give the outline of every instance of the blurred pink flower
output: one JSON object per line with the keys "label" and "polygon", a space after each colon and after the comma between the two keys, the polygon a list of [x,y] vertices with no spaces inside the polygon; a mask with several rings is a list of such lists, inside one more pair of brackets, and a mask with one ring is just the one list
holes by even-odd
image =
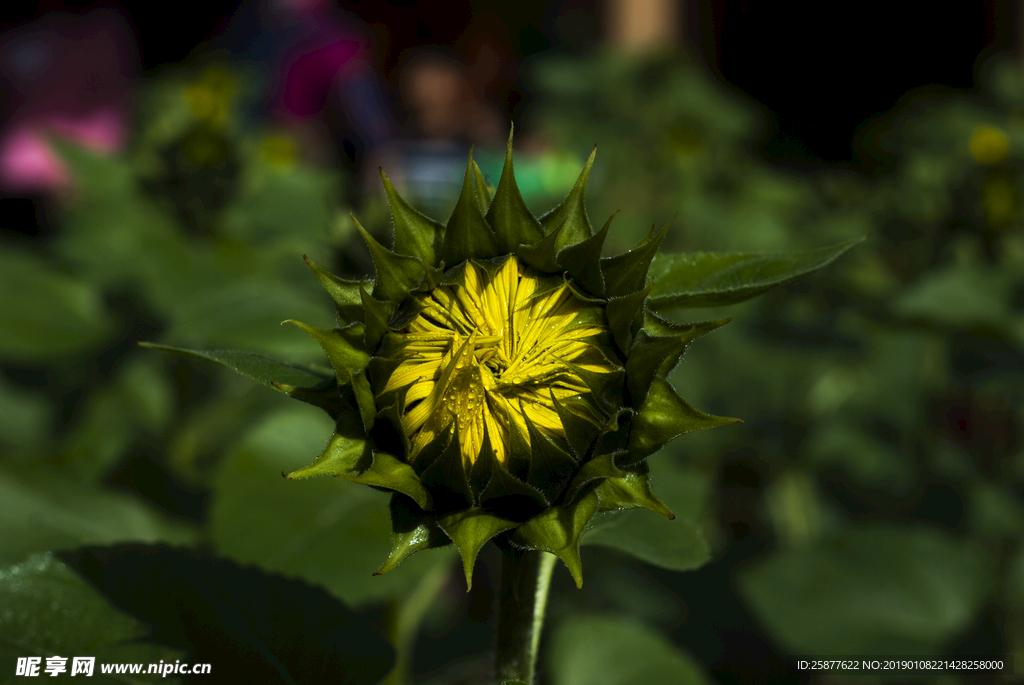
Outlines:
{"label": "blurred pink flower", "polygon": [[108,153],[114,152],[122,146],[126,137],[126,128],[124,113],[114,108],[104,108],[80,117],[57,115],[32,122],[24,122],[9,129],[0,141],[0,185],[9,192],[22,193],[34,193],[58,190],[67,186],[69,177],[64,164],[49,145],[48,136],[53,135],[63,137],[96,151]]}
{"label": "blurred pink flower", "polygon": [[68,171],[50,144],[50,137],[64,138],[97,151],[111,153],[121,148],[127,138],[129,89],[130,80],[136,71],[138,57],[133,37],[122,15],[102,8],[82,15],[51,14],[8,33],[0,41],[0,75],[8,95],[0,133],[0,191],[21,194],[48,194],[66,190],[70,182]]}

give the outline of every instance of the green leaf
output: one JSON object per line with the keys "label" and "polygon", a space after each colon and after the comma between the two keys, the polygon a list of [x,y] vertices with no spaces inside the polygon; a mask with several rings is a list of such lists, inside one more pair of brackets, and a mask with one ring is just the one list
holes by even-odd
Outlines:
{"label": "green leaf", "polygon": [[443,240],[444,228],[441,224],[416,210],[400,196],[382,169],[380,173],[392,214],[394,225],[394,251],[398,254],[421,258],[427,265],[436,266],[438,262],[438,252]]}
{"label": "green leaf", "polygon": [[623,453],[610,453],[597,456],[583,464],[579,471],[570,483],[566,491],[565,499],[570,502],[574,500],[577,493],[581,491],[583,487],[597,480],[602,480],[608,478],[622,478],[627,474],[615,462]]}
{"label": "green leaf", "polygon": [[403,561],[416,552],[434,547],[432,538],[436,527],[432,524],[423,523],[408,531],[394,532],[392,536],[392,548],[383,565],[375,571],[373,575],[382,575],[398,567]]}
{"label": "green leaf", "polygon": [[539,219],[544,232],[548,235],[556,234],[557,238],[555,245],[556,252],[566,247],[580,243],[590,238],[593,234],[592,227],[586,212],[585,201],[585,191],[596,154],[596,145],[571,191],[561,203]]}
{"label": "green leaf", "polygon": [[483,546],[494,537],[517,526],[517,522],[495,516],[479,508],[474,508],[455,513],[439,520],[438,524],[458,548],[462,557],[468,593],[472,585],[472,577],[476,559]]}
{"label": "green leaf", "polygon": [[160,546],[123,545],[112,547],[87,548],[59,555],[67,564],[79,572],[118,608],[153,626],[152,640],[185,649],[191,663],[211,663],[211,672],[229,673],[233,682],[373,685],[391,669],[395,658],[392,648],[373,630],[369,621],[349,609],[323,589],[211,556],[204,552]]}
{"label": "green leaf", "polygon": [[141,500],[125,493],[109,491],[77,481],[68,480],[62,471],[39,468],[29,472],[18,474],[0,472],[0,499],[3,503],[3,514],[0,518],[0,564],[4,565],[20,561],[32,553],[73,547],[84,544],[107,544],[126,541],[190,543],[195,539],[194,528],[162,515]]}
{"label": "green leaf", "polygon": [[599,502],[596,494],[592,492],[569,504],[550,508],[519,526],[512,534],[513,539],[517,544],[527,548],[549,552],[559,557],[570,571],[578,588],[582,588],[582,563],[579,552],[580,536],[597,511]]}
{"label": "green leaf", "polygon": [[241,375],[284,392],[280,385],[306,388],[312,388],[331,380],[327,373],[314,368],[278,361],[256,353],[236,350],[196,350],[148,342],[140,342],[139,346],[172,354],[214,361]]}
{"label": "green leaf", "polygon": [[985,264],[979,250],[970,249],[970,243],[954,243],[954,262],[930,269],[895,295],[889,305],[893,312],[903,318],[926,322],[934,326],[968,329],[974,327],[1002,327],[1013,316],[1009,307],[1015,282],[1011,269],[999,270]]}
{"label": "green leaf", "polygon": [[544,236],[540,223],[526,207],[516,183],[513,170],[512,135],[510,131],[502,173],[492,201],[487,212],[485,220],[492,227],[500,253],[512,253],[520,244],[533,244],[541,240]]}
{"label": "green leaf", "polygon": [[31,361],[53,359],[86,350],[97,345],[113,332],[113,323],[98,291],[86,283],[63,273],[27,253],[5,247],[0,253],[0,290],[4,295],[0,300],[0,357],[20,361]]}
{"label": "green leaf", "polygon": [[[35,656],[42,658],[38,674],[45,679],[46,658],[58,655],[67,657],[65,677],[71,674],[73,656],[91,656],[96,658],[92,676],[87,682],[109,684],[132,682],[123,675],[104,674],[100,665],[115,663],[156,663],[162,660],[173,664],[176,659],[192,661],[179,651],[145,639],[149,631],[144,623],[117,609],[88,583],[50,553],[36,554],[19,564],[0,570],[0,603],[5,609],[0,624],[0,668],[6,677],[14,677],[17,657]],[[178,683],[178,678],[164,681]]]}
{"label": "green leaf", "polygon": [[364,370],[368,364],[370,356],[363,350],[353,345],[345,335],[343,329],[335,329],[331,330],[315,328],[299,321],[289,319],[284,322],[292,324],[303,330],[318,343],[327,355],[336,374],[339,384],[344,385],[350,383],[351,373]]}
{"label": "green leaf", "polygon": [[[294,320],[288,320],[283,323],[292,323],[303,330],[318,343],[327,355],[335,372],[338,386],[343,387],[348,386],[345,392],[351,392],[351,399],[355,400],[362,422],[364,432],[368,434],[372,428],[376,419],[376,406],[366,373],[370,357],[361,347],[363,341],[361,336],[352,336],[352,330],[340,329],[328,330],[315,328]],[[320,398],[307,391],[291,389],[290,395],[324,408],[333,416],[332,407],[324,407],[320,402]],[[355,324],[355,333],[363,329],[362,324]],[[356,344],[350,341],[356,337]]]}
{"label": "green leaf", "polygon": [[656,452],[669,441],[682,434],[728,424],[742,422],[738,419],[714,416],[696,410],[678,395],[666,379],[656,377],[642,406],[633,418],[628,447],[631,460],[638,460]]}
{"label": "green leaf", "polygon": [[419,287],[425,276],[425,266],[423,261],[417,258],[395,253],[378,243],[359,223],[352,215],[353,221],[369,250],[374,264],[376,276],[374,288],[372,294],[375,298],[388,301],[399,301],[407,296],[409,292]]}
{"label": "green leaf", "polygon": [[654,228],[642,243],[632,250],[617,256],[600,260],[605,283],[605,296],[609,298],[624,296],[643,289],[647,286],[648,273],[652,262],[669,228],[669,223],[655,233]]}
{"label": "green leaf", "polygon": [[68,430],[62,431],[57,441],[56,450],[49,461],[67,472],[66,477],[71,478],[72,474],[90,481],[101,480],[122,461],[133,444],[147,435],[160,435],[170,426],[178,402],[176,390],[160,356],[144,353],[131,355],[115,368],[114,376],[86,394],[76,406],[75,419]]}
{"label": "green leaf", "polygon": [[406,496],[399,494],[394,494],[391,499],[390,506],[393,533],[391,551],[384,563],[373,575],[380,575],[391,571],[411,555],[422,550],[448,545],[452,542],[437,525],[434,517],[426,513]]}
{"label": "green leaf", "polygon": [[572,616],[558,624],[551,639],[550,656],[546,661],[551,685],[634,685],[640,683],[647,685],[710,685],[712,681],[705,674],[699,662],[666,639],[662,634],[633,620],[606,615],[584,615]]}
{"label": "green leaf", "polygon": [[605,292],[605,283],[601,267],[601,255],[611,222],[618,212],[610,216],[600,231],[580,243],[567,246],[558,252],[556,256],[557,261],[574,279],[594,296],[602,297]]}
{"label": "green leaf", "polygon": [[609,298],[606,308],[606,313],[609,328],[613,333],[616,344],[623,353],[629,351],[632,343],[634,333],[641,327],[644,307],[644,303],[650,292],[651,286],[623,296]]}
{"label": "green leaf", "polygon": [[336,216],[341,180],[336,172],[327,172],[309,167],[297,166],[289,170],[260,168],[254,165],[246,169],[245,177],[232,201],[224,209],[216,232],[240,241],[285,244],[290,241],[323,241],[328,240]]}
{"label": "green leaf", "polygon": [[38,390],[22,388],[0,377],[0,444],[6,448],[27,448],[45,441],[52,430],[51,425],[54,401]]}
{"label": "green leaf", "polygon": [[596,490],[599,497],[601,512],[612,512],[638,508],[644,508],[659,514],[671,520],[676,518],[669,508],[651,492],[648,474],[645,461],[638,467],[631,467],[636,470],[625,473],[620,477],[610,477],[602,482]]}
{"label": "green leaf", "polygon": [[372,389],[370,385],[367,370],[363,369],[357,372],[350,372],[352,394],[359,412],[364,432],[368,435],[375,424],[377,412]]}
{"label": "green leaf", "polygon": [[576,460],[539,431],[533,424],[528,415],[524,414],[529,434],[531,456],[527,482],[542,493],[550,501],[555,501],[579,468]]}
{"label": "green leaf", "polygon": [[334,426],[327,417],[294,403],[266,417],[227,454],[213,483],[208,525],[209,538],[215,550],[242,563],[256,563],[266,569],[304,578],[309,582],[321,584],[350,605],[360,605],[403,596],[419,577],[438,564],[450,564],[455,550],[450,548],[419,555],[384,575],[372,576],[391,549],[392,524],[385,494],[370,487],[337,478],[319,478],[296,481],[281,478],[279,474],[303,467],[306,454],[317,452]]}
{"label": "green leaf", "polygon": [[360,294],[361,281],[346,280],[334,275],[320,267],[307,257],[303,256],[307,265],[313,272],[321,284],[331,297],[335,303],[340,321],[344,323],[363,320],[362,300]]}
{"label": "green leaf", "polygon": [[992,563],[979,547],[929,527],[856,527],[836,537],[808,546],[779,550],[738,573],[738,589],[759,622],[766,627],[775,640],[792,653],[850,655],[890,652],[911,655],[926,655],[940,649],[972,627],[988,594]]}
{"label": "green leaf", "polygon": [[535,243],[527,245],[520,245],[514,248],[514,253],[528,265],[542,272],[555,273],[563,270],[557,262],[556,257],[562,226],[560,226]]}
{"label": "green leaf", "polygon": [[485,259],[501,255],[496,237],[484,217],[480,204],[474,182],[472,152],[467,163],[463,186],[455,207],[448,221],[440,256],[448,268],[472,258]]}
{"label": "green leaf", "polygon": [[594,400],[598,406],[609,412],[615,411],[622,406],[622,391],[624,375],[624,371],[605,358],[607,367],[614,369],[609,372],[597,372],[586,369],[564,360],[558,360],[582,380],[590,390]]}
{"label": "green leaf", "polygon": [[650,274],[654,279],[654,286],[647,305],[658,312],[677,308],[718,306],[734,304],[761,294],[772,288],[790,283],[828,265],[864,238],[856,238],[828,247],[802,252],[771,254],[715,253],[683,253],[657,255],[651,266]]}
{"label": "green leaf", "polygon": [[600,427],[593,418],[584,418],[591,415],[591,409],[582,403],[568,400],[564,403],[560,402],[552,392],[550,396],[553,404],[565,430],[567,441],[578,461],[585,459],[600,431]]}
{"label": "green leaf", "polygon": [[[531,508],[538,510],[547,507],[550,502],[538,489],[520,480],[507,470],[508,466],[500,464],[495,455],[489,439],[485,436],[482,449],[473,467],[472,477],[475,489],[479,492],[478,503],[492,511],[510,509],[522,517],[529,514]],[[513,426],[512,441],[517,452],[525,452],[528,461],[529,450],[518,429]]]}
{"label": "green leaf", "polygon": [[691,342],[730,321],[726,319],[681,325],[665,322],[652,313],[646,312],[644,328],[638,332],[630,348],[625,366],[627,387],[634,406],[639,406],[644,402],[655,376],[665,377],[676,365]]}
{"label": "green leaf", "polygon": [[353,482],[384,488],[408,495],[422,508],[429,509],[431,505],[430,495],[411,466],[386,453],[372,451],[367,440],[335,433],[321,454],[312,464],[287,474],[288,479],[302,479],[324,475],[337,476]]}
{"label": "green leaf", "polygon": [[485,215],[488,211],[492,201],[491,191],[492,187],[487,184],[483,175],[475,160],[472,164],[474,186],[481,213]]}
{"label": "green leaf", "polygon": [[[463,461],[458,425],[457,424],[449,442],[436,458],[421,471],[421,481],[435,496],[434,507],[440,511],[449,511],[468,507],[474,500],[473,494]],[[417,468],[421,468],[418,461]]]}
{"label": "green leaf", "polygon": [[621,407],[613,413],[605,420],[594,445],[593,454],[595,458],[607,454],[621,454],[617,463],[629,462],[628,455],[623,454],[626,450],[629,438],[631,419],[635,411],[627,407]]}
{"label": "green leaf", "polygon": [[361,284],[360,289],[365,319],[365,350],[375,350],[384,336],[388,331],[388,323],[397,306],[395,301],[382,301],[374,298],[366,292]]}
{"label": "green leaf", "polygon": [[[276,324],[288,318],[310,321],[328,320],[317,289],[310,279],[299,277],[300,272],[285,278],[268,276],[259,270],[258,264],[235,262],[223,265],[224,269],[236,270],[237,276],[217,275],[196,276],[195,283],[187,288],[183,286],[165,295],[172,302],[164,314],[171,323],[163,334],[164,339],[189,348],[226,349],[245,349],[256,348],[274,357],[285,359],[316,359],[320,355],[314,343],[307,338]],[[208,264],[210,270],[219,269],[217,264]]]}

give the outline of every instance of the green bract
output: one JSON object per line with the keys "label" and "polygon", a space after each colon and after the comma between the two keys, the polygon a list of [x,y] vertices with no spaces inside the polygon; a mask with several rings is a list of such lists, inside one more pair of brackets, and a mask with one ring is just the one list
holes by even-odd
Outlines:
{"label": "green bract", "polygon": [[673,519],[673,513],[651,492],[646,459],[679,434],[739,421],[705,414],[689,405],[666,380],[691,341],[726,323],[729,319],[681,325],[660,318],[658,310],[734,303],[805,275],[834,259],[856,241],[798,255],[697,254],[657,256],[668,226],[650,233],[634,250],[606,259],[601,252],[612,219],[594,233],[583,201],[594,154],[563,203],[538,219],[526,208],[514,179],[510,136],[501,178],[492,195],[470,154],[460,196],[446,226],[423,215],[404,201],[381,172],[394,223],[393,246],[382,246],[356,222],[372,256],[377,276],[373,281],[345,281],[306,261],[337,306],[338,326],[327,331],[293,321],[322,346],[335,372],[334,379],[250,354],[163,349],[211,358],[327,411],[337,422],[336,432],[313,464],[287,475],[291,480],[329,474],[392,492],[393,548],[378,573],[388,572],[416,551],[454,542],[462,555],[468,584],[480,548],[493,539],[514,563],[524,549],[557,554],[581,586],[580,536],[598,513],[643,507]]}

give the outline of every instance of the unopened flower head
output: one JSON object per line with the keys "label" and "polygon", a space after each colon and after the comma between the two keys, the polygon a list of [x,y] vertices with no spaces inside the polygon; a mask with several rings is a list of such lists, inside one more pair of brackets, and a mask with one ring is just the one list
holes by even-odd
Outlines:
{"label": "unopened flower head", "polygon": [[[432,443],[458,438],[463,465],[470,470],[476,462],[486,441],[499,464],[508,469],[511,459],[511,431],[516,431],[529,444],[530,427],[560,444],[568,444],[557,404],[590,396],[590,390],[575,369],[580,368],[593,373],[613,373],[615,369],[594,342],[606,332],[600,308],[579,299],[560,278],[544,277],[511,255],[501,263],[484,266],[469,261],[464,268],[459,284],[440,286],[416,298],[420,313],[402,330],[386,335],[382,350],[401,360],[381,390],[404,392],[402,428],[411,441],[410,464]],[[589,419],[597,421],[599,414],[592,408]]]}
{"label": "unopened flower head", "polygon": [[463,558],[468,583],[481,546],[493,540],[510,556],[529,548],[557,554],[581,584],[580,536],[597,513],[642,507],[673,517],[650,490],[646,458],[678,434],[734,421],[698,412],[685,402],[665,379],[691,341],[725,322],[673,325],[648,310],[649,269],[667,229],[652,231],[634,250],[612,258],[601,256],[610,221],[595,233],[585,212],[584,197],[593,154],[564,202],[538,219],[525,206],[515,182],[510,139],[500,182],[492,190],[470,156],[459,200],[444,226],[413,209],[382,174],[394,222],[394,244],[385,248],[356,222],[374,261],[376,277],[371,283],[342,280],[309,262],[312,269],[336,303],[340,325],[331,331],[298,324],[323,346],[336,373],[336,388],[284,388],[288,393],[326,408],[338,422],[336,432],[316,462],[287,476],[294,479],[327,474],[393,491],[391,510],[394,529],[392,553],[377,573],[387,572],[419,549],[455,543]]}

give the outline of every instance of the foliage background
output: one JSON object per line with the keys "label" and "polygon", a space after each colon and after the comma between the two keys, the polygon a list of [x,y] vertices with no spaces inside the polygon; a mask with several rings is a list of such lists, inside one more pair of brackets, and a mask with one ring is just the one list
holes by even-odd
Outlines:
{"label": "foliage background", "polygon": [[[991,63],[977,95],[912,93],[862,135],[859,145],[886,170],[869,179],[837,169],[801,173],[766,165],[752,151],[763,123],[757,108],[712,84],[701,69],[676,56],[639,61],[600,55],[537,62],[530,71],[540,94],[530,124],[552,143],[546,156],[516,158],[527,201],[540,214],[568,189],[594,141],[599,142],[588,202],[594,223],[619,209],[608,251],[618,253],[678,212],[664,249],[751,251],[818,247],[862,234],[868,239],[823,273],[734,308],[681,312],[679,321],[734,317],[734,322],[691,347],[673,382],[696,407],[746,423],[678,439],[651,460],[655,490],[679,516],[670,524],[638,511],[654,536],[684,536],[689,543],[670,564],[655,547],[647,559],[690,571],[669,570],[596,545],[584,550],[584,590],[557,571],[542,668],[545,683],[835,681],[796,670],[794,655],[923,654],[1024,656],[1024,249],[1018,168],[1024,158],[1024,77],[1018,65]],[[157,661],[170,648],[222,671],[256,653],[286,665],[327,663],[340,644],[352,644],[352,682],[373,682],[387,670],[390,639],[417,683],[474,682],[487,675],[496,576],[482,567],[468,596],[451,550],[424,551],[387,576],[371,577],[389,547],[385,494],[331,479],[289,484],[275,475],[308,463],[332,431],[321,413],[215,366],[140,350],[139,339],[208,349],[245,348],[301,363],[322,364],[320,350],[299,331],[276,323],[291,317],[326,328],[331,322],[330,301],[300,261],[303,254],[348,276],[367,270],[370,260],[343,217],[351,209],[382,240],[389,232],[381,197],[347,208],[339,177],[295,163],[288,138],[235,117],[198,114],[189,95],[203,89],[231,112],[245,105],[247,74],[214,65],[164,75],[145,84],[132,146],[123,157],[102,157],[59,144],[78,181],[49,242],[26,242],[7,235],[0,256],[0,451],[0,566],[2,669],[27,650]],[[187,608],[212,587],[244,589],[241,600],[225,589],[192,633],[174,612],[147,606],[129,590],[151,582]],[[116,555],[89,546],[131,542],[182,545],[192,549],[121,547]],[[329,593],[321,596],[265,571],[304,581]],[[94,570],[125,581],[103,585]],[[207,555],[254,566],[245,570]]]}

